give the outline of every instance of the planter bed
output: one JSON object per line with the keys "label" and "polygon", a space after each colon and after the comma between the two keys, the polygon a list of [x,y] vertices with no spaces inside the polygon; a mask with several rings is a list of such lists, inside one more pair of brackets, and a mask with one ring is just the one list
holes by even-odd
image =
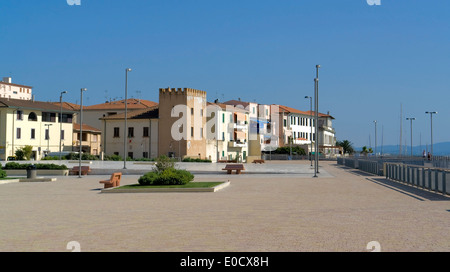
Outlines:
{"label": "planter bed", "polygon": [[[67,169],[63,170],[53,169],[37,169],[36,171],[36,175],[39,176],[68,176],[69,170]],[[21,169],[3,169],[7,174],[8,177],[13,176],[27,176],[27,170]]]}
{"label": "planter bed", "polygon": [[226,182],[191,182],[186,185],[178,185],[146,186],[142,186],[138,184],[128,185],[112,188],[102,189],[101,193],[146,193],[169,192],[215,192],[228,186],[231,183],[228,181]]}

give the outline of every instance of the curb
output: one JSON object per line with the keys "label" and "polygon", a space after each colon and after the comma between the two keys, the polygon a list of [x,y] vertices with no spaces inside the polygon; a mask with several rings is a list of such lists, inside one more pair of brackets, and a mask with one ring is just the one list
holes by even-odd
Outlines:
{"label": "curb", "polygon": [[197,192],[216,192],[230,185],[229,181],[223,183],[213,187],[209,188],[154,188],[132,189],[121,189],[120,187],[103,189],[102,188],[101,193],[147,193],[178,192],[192,192],[190,193]]}

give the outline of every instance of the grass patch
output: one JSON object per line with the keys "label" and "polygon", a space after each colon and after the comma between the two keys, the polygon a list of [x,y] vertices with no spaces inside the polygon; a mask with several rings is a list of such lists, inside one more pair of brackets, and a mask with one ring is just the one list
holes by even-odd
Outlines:
{"label": "grass patch", "polygon": [[4,178],[0,178],[0,182],[2,180],[12,180],[19,179],[23,179],[26,177],[8,177]]}
{"label": "grass patch", "polygon": [[189,183],[182,185],[145,185],[135,184],[122,186],[116,188],[125,189],[134,189],[155,188],[210,188],[221,184],[225,182],[189,182]]}

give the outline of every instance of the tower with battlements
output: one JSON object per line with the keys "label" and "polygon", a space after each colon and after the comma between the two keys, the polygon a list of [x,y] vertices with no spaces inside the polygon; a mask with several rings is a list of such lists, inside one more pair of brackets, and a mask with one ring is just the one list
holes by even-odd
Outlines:
{"label": "tower with battlements", "polygon": [[167,155],[182,159],[186,157],[206,159],[206,110],[207,100],[205,91],[188,88],[172,88],[161,88],[159,91],[159,122],[158,126],[159,142],[158,149],[160,155]]}

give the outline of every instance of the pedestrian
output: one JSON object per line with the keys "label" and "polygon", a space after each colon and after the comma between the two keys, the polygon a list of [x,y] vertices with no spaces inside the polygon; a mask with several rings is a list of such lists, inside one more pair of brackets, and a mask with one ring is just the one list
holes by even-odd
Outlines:
{"label": "pedestrian", "polygon": [[423,150],[423,159],[427,158],[426,157],[426,152],[427,151]]}
{"label": "pedestrian", "polygon": [[431,154],[432,153],[428,152],[428,159],[430,162],[431,158]]}

